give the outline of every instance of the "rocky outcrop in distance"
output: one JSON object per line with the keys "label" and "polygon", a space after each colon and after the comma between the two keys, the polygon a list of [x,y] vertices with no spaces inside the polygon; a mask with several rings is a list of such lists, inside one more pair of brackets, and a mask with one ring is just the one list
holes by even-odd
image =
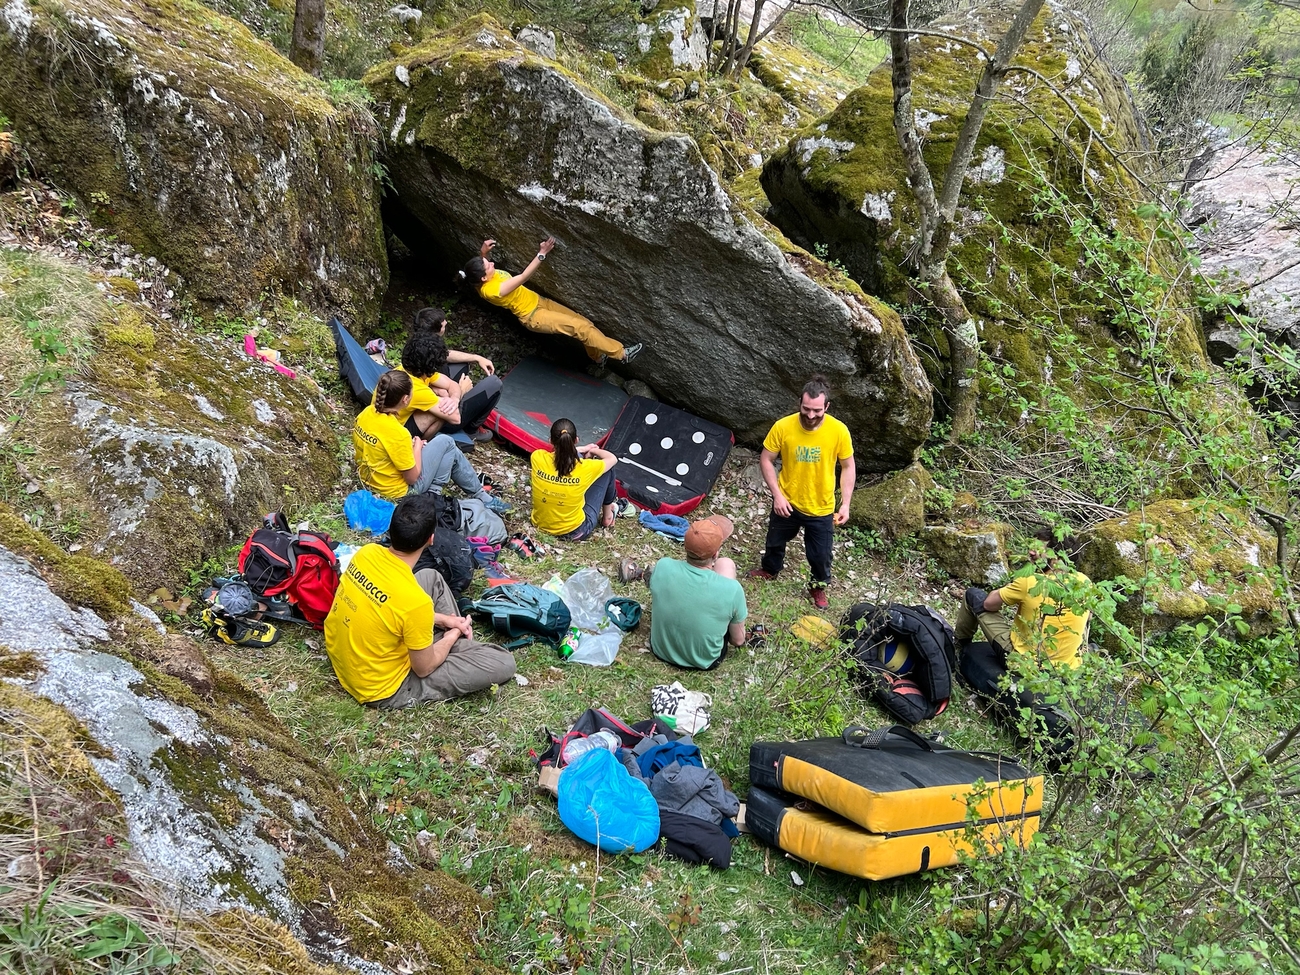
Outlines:
{"label": "rocky outcrop in distance", "polygon": [[373,152],[373,122],[365,111],[332,105],[322,82],[310,78],[239,24],[197,3],[148,3],[143,0],[9,0],[0,6],[0,114],[8,116],[39,173],[78,197],[97,222],[182,275],[191,296],[202,302],[241,309],[272,293],[298,297],[317,310],[372,317],[388,281]]}
{"label": "rocky outcrop in distance", "polygon": [[556,235],[560,246],[532,281],[538,290],[588,316],[610,336],[646,342],[646,350],[626,371],[650,381],[665,399],[732,428],[742,441],[758,442],[773,420],[797,409],[799,391],[811,372],[824,372],[835,389],[833,412],[848,424],[856,437],[858,463],[866,470],[884,470],[909,464],[930,429],[931,389],[895,312],[849,285],[833,290],[809,276],[825,266],[791,247],[784,251],[735,207],[689,136],[647,130],[554,63],[521,46],[494,21],[481,16],[370,71],[365,80],[374,96],[385,142],[384,157],[398,200],[442,247],[449,272],[474,254],[485,237],[498,239],[502,266],[521,270],[546,234]]}

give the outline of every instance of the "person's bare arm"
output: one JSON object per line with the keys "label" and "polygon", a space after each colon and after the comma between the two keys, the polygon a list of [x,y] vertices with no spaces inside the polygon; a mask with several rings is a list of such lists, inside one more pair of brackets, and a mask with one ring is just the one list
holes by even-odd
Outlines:
{"label": "person's bare arm", "polygon": [[446,632],[427,647],[421,650],[413,650],[409,651],[411,671],[421,678],[426,677],[439,667],[446,659],[452,647],[461,634],[457,628]]}
{"label": "person's bare arm", "polygon": [[779,488],[777,474],[774,464],[777,455],[764,447],[760,454],[760,469],[764,480],[773,498],[773,510],[782,517],[789,517],[792,512],[792,506]]}
{"label": "person's bare arm", "polygon": [[493,362],[485,357],[457,350],[448,350],[448,362],[459,364],[476,364],[487,375],[493,375],[495,370]]}
{"label": "person's bare arm", "polygon": [[618,459],[614,453],[604,449],[593,443],[582,446],[577,448],[579,455],[590,459],[598,459],[602,461],[604,465],[604,470],[608,471],[618,463]]}
{"label": "person's bare arm", "polygon": [[417,436],[412,438],[412,450],[414,458],[414,464],[412,468],[401,472],[404,479],[408,485],[414,485],[419,479],[421,474],[422,460],[422,450],[427,441]]}
{"label": "person's bare arm", "polygon": [[840,485],[842,501],[840,506],[834,517],[834,523],[839,526],[848,522],[851,498],[856,484],[856,467],[854,457],[851,456],[840,461],[841,467]]}
{"label": "person's bare arm", "polygon": [[544,258],[555,247],[555,241],[553,237],[549,237],[539,245],[538,255],[533,258],[522,272],[507,279],[501,286],[499,295],[503,297],[528,280],[538,268]]}
{"label": "person's bare arm", "polygon": [[999,612],[1005,604],[999,592],[994,591],[989,593],[984,602],[984,610],[987,612]]}
{"label": "person's bare arm", "polygon": [[443,373],[439,373],[437,379],[433,382],[429,384],[441,401],[446,398],[457,399],[461,396],[461,392],[459,384]]}
{"label": "person's bare arm", "polygon": [[738,647],[744,645],[746,638],[746,630],[743,622],[734,622],[729,624],[726,636],[729,643]]}

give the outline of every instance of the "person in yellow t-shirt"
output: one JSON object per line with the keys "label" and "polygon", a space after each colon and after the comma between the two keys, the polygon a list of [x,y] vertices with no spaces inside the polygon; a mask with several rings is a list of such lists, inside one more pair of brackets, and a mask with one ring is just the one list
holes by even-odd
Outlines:
{"label": "person in yellow t-shirt", "polygon": [[[401,356],[401,369],[412,377],[412,397],[410,403],[397,416],[411,435],[427,439],[439,432],[449,433],[464,432],[476,442],[491,440],[492,432],[479,429],[500,398],[503,382],[497,377],[489,375],[476,386],[462,385],[446,374],[449,353],[439,328],[428,324],[433,317],[425,312],[438,312],[440,324],[445,327],[445,318],[439,309],[424,309],[416,316],[416,323],[403,346]],[[422,315],[426,324],[420,324]]]}
{"label": "person in yellow t-shirt", "polygon": [[576,446],[577,429],[571,420],[561,418],[552,425],[550,437],[554,450],[538,449],[531,454],[532,522],[539,529],[564,540],[577,541],[587,538],[598,525],[609,526],[614,523],[615,482],[612,469],[617,463],[616,455],[593,444]]}
{"label": "person in yellow t-shirt", "polygon": [[[1019,677],[1034,670],[1033,663],[1068,669],[1080,668],[1090,614],[1070,605],[1068,592],[1090,583],[1086,575],[1071,568],[1066,557],[1047,546],[1051,536],[1033,543],[1033,552],[1046,566],[1045,571],[1025,571],[991,594],[978,586],[967,589],[953,632],[959,656],[958,671],[970,687],[996,704],[1001,718],[1014,721],[1024,709],[1032,712],[1039,727],[1047,733],[1047,746],[1058,759],[1074,747],[1071,719],[1060,708],[1046,703],[1046,695],[1019,685]],[[1070,560],[1081,550],[1074,539],[1060,543]],[[1005,607],[1014,607],[1014,618],[1010,621],[1000,614]],[[980,630],[987,641],[972,642]]]}
{"label": "person in yellow t-shirt", "polygon": [[372,542],[364,546],[350,558],[324,626],[326,650],[341,686],[360,703],[385,708],[399,708],[422,702],[447,700],[505,682],[515,674],[515,658],[501,647],[474,641],[471,619],[460,616],[452,593],[443,578],[433,569],[413,571],[425,547],[431,542],[437,523],[437,506],[428,495],[405,497],[395,508],[390,526],[391,549]]}
{"label": "person in yellow t-shirt", "polygon": [[413,383],[411,377],[401,370],[390,370],[377,380],[373,403],[361,412],[354,423],[352,435],[359,476],[366,488],[380,498],[395,501],[409,494],[440,493],[448,481],[454,481],[469,496],[480,500],[491,510],[504,514],[513,509],[504,500],[484,490],[478,474],[450,436],[439,434],[427,441],[417,436],[412,438],[397,417],[410,405]]}
{"label": "person in yellow t-shirt", "polygon": [[535,332],[562,335],[581,341],[592,361],[602,362],[607,358],[629,363],[643,349],[643,342],[627,346],[604,335],[590,320],[565,306],[541,296],[524,286],[550,254],[556,243],[553,237],[549,237],[540,244],[536,255],[523,271],[516,275],[500,270],[488,255],[497,242],[489,238],[482,243],[479,255],[471,259],[458,274],[460,279],[470,282],[485,300],[514,314],[525,327]]}
{"label": "person in yellow t-shirt", "polygon": [[[823,376],[814,375],[803,388],[799,412],[778,420],[768,433],[760,456],[760,469],[773,500],[761,566],[748,572],[749,578],[772,579],[783,569],[786,547],[803,529],[806,553],[811,569],[810,599],[818,609],[828,606],[825,588],[831,577],[833,527],[847,522],[856,476],[851,435],[844,423],[829,415],[829,387]],[[836,464],[840,465],[841,504],[835,504]],[[781,466],[778,474],[775,462],[779,457]]]}

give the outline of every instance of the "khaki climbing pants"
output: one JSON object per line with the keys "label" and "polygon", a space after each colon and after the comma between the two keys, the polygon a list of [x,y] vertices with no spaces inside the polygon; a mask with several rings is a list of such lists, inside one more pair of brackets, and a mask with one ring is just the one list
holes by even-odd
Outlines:
{"label": "khaki climbing pants", "polygon": [[[502,647],[462,637],[455,642],[443,663],[423,679],[411,672],[392,696],[374,703],[375,708],[396,709],[420,703],[445,701],[472,693],[509,680],[515,674],[516,666],[513,655]],[[416,582],[433,598],[435,613],[435,641],[447,632],[437,626],[437,617],[460,616],[456,602],[449,587],[438,572],[432,569],[423,569],[415,574]]]}
{"label": "khaki climbing pants", "polygon": [[562,305],[541,296],[537,308],[520,322],[530,330],[541,333],[562,335],[576,339],[582,343],[591,359],[598,361],[604,356],[621,360],[624,355],[624,347],[621,343],[606,336],[587,318]]}
{"label": "khaki climbing pants", "polygon": [[1007,654],[1015,653],[1011,639],[1012,623],[999,613],[983,612],[977,618],[963,602],[954,627],[954,641],[972,640],[978,630],[982,630],[987,640],[1001,648]]}

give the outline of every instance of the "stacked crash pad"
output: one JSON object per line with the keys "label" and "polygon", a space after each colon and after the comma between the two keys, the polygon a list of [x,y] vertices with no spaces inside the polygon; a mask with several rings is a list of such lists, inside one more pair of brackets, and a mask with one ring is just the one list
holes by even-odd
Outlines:
{"label": "stacked crash pad", "polygon": [[750,788],[745,821],[758,840],[810,862],[853,876],[880,880],[956,864],[962,857],[998,853],[1005,845],[1027,846],[1038,827],[1044,781],[1013,760],[999,755],[958,751],[897,726],[872,732],[849,728],[841,738],[823,738],[791,743],[753,743],[750,754]]}

